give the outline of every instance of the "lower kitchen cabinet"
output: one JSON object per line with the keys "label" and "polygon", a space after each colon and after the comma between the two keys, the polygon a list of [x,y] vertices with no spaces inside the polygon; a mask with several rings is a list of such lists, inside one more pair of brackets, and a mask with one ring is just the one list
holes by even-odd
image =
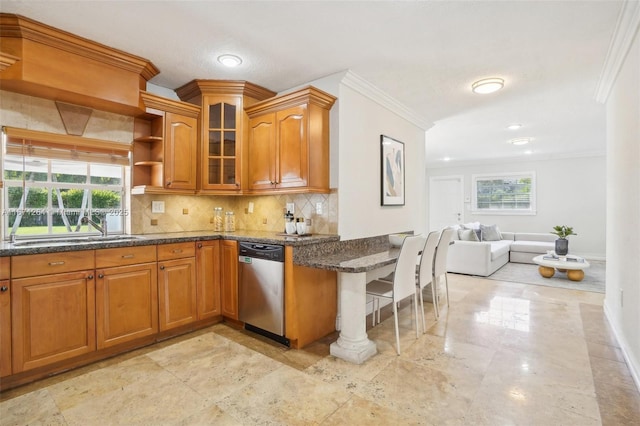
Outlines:
{"label": "lower kitchen cabinet", "polygon": [[238,320],[238,242],[230,240],[221,240],[221,282],[222,312],[223,316],[236,320]]}
{"label": "lower kitchen cabinet", "polygon": [[96,350],[95,313],[95,298],[93,270],[15,279],[12,280],[12,324],[13,374],[92,352]]}
{"label": "lower kitchen cabinet", "polygon": [[11,362],[11,310],[10,306],[11,300],[11,288],[9,279],[10,261],[10,257],[1,257],[0,260],[0,377],[10,375],[12,371]]}
{"label": "lower kitchen cabinet", "polygon": [[[106,348],[158,333],[158,296],[156,252],[155,246],[132,247],[96,250],[96,325],[97,345],[98,349]],[[109,267],[118,264],[125,265]]]}
{"label": "lower kitchen cabinet", "polygon": [[159,318],[159,330],[163,331],[197,321],[196,265],[195,250],[195,242],[193,242],[158,245],[158,288]]}
{"label": "lower kitchen cabinet", "polygon": [[209,241],[202,241],[197,243],[196,258],[197,306],[197,315],[199,320],[218,316],[222,315],[221,306],[221,291],[220,240],[213,240]]}

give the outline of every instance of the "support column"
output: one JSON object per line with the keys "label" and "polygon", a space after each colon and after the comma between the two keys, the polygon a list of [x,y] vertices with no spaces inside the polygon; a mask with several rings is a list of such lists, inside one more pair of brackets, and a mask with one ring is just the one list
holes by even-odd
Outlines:
{"label": "support column", "polygon": [[338,340],[330,345],[330,354],[337,357],[356,364],[361,364],[377,353],[376,344],[368,338],[366,331],[366,273],[351,273],[339,272],[338,276],[340,292],[339,297],[341,331]]}

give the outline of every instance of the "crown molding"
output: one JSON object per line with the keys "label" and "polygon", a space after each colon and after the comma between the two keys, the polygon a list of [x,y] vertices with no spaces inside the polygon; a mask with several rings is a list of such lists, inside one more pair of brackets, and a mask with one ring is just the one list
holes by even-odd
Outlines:
{"label": "crown molding", "polygon": [[621,69],[640,27],[640,2],[637,0],[626,0],[622,6],[601,74],[595,93],[595,101],[605,104],[620,70]]}
{"label": "crown molding", "polygon": [[393,112],[399,116],[416,125],[426,131],[435,124],[424,120],[413,111],[389,95],[351,71],[347,70],[341,82],[347,86]]}

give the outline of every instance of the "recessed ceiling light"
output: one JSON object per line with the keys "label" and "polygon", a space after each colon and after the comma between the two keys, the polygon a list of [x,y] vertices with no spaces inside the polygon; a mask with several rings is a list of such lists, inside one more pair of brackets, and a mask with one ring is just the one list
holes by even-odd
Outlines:
{"label": "recessed ceiling light", "polygon": [[499,90],[503,88],[504,84],[504,80],[500,78],[489,78],[485,79],[479,80],[472,84],[472,92],[480,94],[486,94],[494,92]]}
{"label": "recessed ceiling light", "polygon": [[510,143],[514,145],[523,145],[528,144],[531,140],[531,138],[527,138],[525,137],[523,138],[518,138],[510,139],[509,142]]}
{"label": "recessed ceiling light", "polygon": [[507,126],[507,129],[512,130],[516,130],[521,128],[522,126],[523,125],[518,123],[514,123]]}
{"label": "recessed ceiling light", "polygon": [[235,55],[227,54],[226,54],[219,56],[217,59],[220,63],[228,67],[235,67],[241,64],[243,60],[239,57]]}
{"label": "recessed ceiling light", "polygon": [[450,157],[445,157],[444,156],[443,161],[448,162],[446,161],[450,161]]}
{"label": "recessed ceiling light", "polygon": [[524,153],[524,154],[529,155],[530,155],[534,152],[531,150],[526,150]]}

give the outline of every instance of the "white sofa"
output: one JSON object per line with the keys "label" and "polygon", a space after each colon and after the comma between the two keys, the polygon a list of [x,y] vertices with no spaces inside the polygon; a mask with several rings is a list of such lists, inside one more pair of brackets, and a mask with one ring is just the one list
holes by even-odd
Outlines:
{"label": "white sofa", "polygon": [[502,239],[498,241],[462,241],[455,233],[453,243],[449,248],[447,260],[447,272],[484,276],[489,276],[509,262],[520,263],[533,263],[533,258],[550,250],[554,250],[556,236],[552,234],[500,232]]}

